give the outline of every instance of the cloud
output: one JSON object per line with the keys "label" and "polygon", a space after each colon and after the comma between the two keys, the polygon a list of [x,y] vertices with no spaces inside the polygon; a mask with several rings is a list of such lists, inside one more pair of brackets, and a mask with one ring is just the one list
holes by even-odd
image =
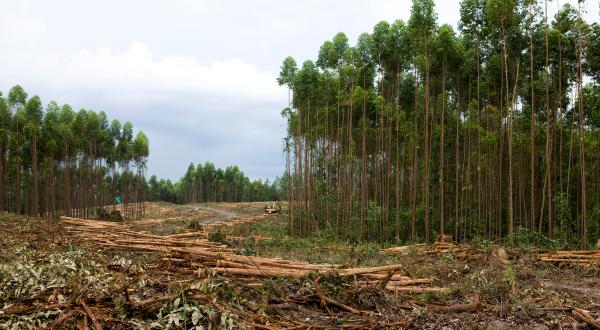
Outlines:
{"label": "cloud", "polygon": [[[51,77],[53,83],[61,88],[88,91],[108,91],[116,97],[115,101],[132,102],[143,102],[158,98],[163,98],[174,93],[194,93],[219,96],[233,96],[237,98],[265,99],[270,100],[281,99],[285,92],[276,84],[275,75],[267,71],[259,71],[256,66],[237,59],[219,60],[206,64],[201,63],[197,58],[189,56],[182,57],[166,56],[157,59],[147,45],[140,42],[133,42],[125,51],[118,53],[107,47],[100,47],[94,50],[81,50],[70,56],[58,60],[59,64],[54,66],[55,71],[41,77]],[[48,70],[48,66],[37,68],[41,70]]]}
{"label": "cloud", "polygon": [[[271,178],[282,173],[281,139],[285,134],[284,122],[279,113],[287,101],[287,91],[277,85],[275,74],[236,58],[203,63],[194,56],[155,56],[148,46],[140,42],[133,42],[121,52],[105,46],[94,49],[82,49],[69,54],[52,51],[36,53],[28,52],[25,58],[6,52],[0,55],[0,60],[13,63],[0,77],[1,89],[8,90],[12,84],[20,83],[32,95],[38,93],[46,103],[53,99],[61,103],[70,103],[76,110],[81,107],[106,112],[110,118],[132,122],[136,130],[144,130],[150,139],[150,152],[149,173],[177,180],[189,163],[212,161],[218,166],[237,165],[250,168],[247,174],[254,178]],[[263,149],[273,151],[270,157],[257,157]]]}
{"label": "cloud", "polygon": [[4,3],[0,12],[0,44],[32,44],[40,40],[43,36],[45,32],[45,26],[43,21],[29,15],[30,7],[27,2],[17,2]]}

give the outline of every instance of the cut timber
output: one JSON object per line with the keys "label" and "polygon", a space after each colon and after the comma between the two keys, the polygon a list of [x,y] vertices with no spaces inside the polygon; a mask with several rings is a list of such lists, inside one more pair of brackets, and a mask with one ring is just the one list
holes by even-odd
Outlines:
{"label": "cut timber", "polygon": [[422,249],[426,249],[426,244],[414,244],[416,245],[412,245],[393,247],[381,250],[382,251],[389,254],[393,254],[398,253],[410,251]]}
{"label": "cut timber", "polygon": [[387,266],[372,267],[366,268],[357,268],[345,269],[340,272],[342,274],[347,276],[350,275],[355,275],[373,273],[383,272],[394,271],[403,269],[403,265],[389,265]]}
{"label": "cut timber", "polygon": [[459,304],[447,306],[439,306],[430,308],[430,310],[438,312],[451,313],[472,312],[479,311],[483,307],[480,301],[479,293],[475,293],[470,303],[466,304]]}
{"label": "cut timber", "polygon": [[[386,287],[404,286],[408,286],[418,284],[430,284],[434,281],[430,278],[417,279],[413,279],[407,278],[408,279],[396,280],[391,280],[387,283]],[[380,284],[382,282],[378,281],[357,281],[357,284],[361,285],[370,286],[376,286]]]}
{"label": "cut timber", "polygon": [[[434,282],[431,278],[417,279],[395,272],[405,269],[400,264],[372,267],[347,268],[332,264],[311,264],[307,262],[255,256],[236,255],[232,249],[225,245],[197,238],[201,236],[198,232],[163,236],[140,232],[126,223],[112,223],[104,221],[85,220],[63,216],[62,221],[67,233],[83,238],[88,242],[107,249],[115,250],[138,251],[144,253],[159,253],[162,261],[168,264],[170,271],[182,274],[195,274],[200,277],[215,276],[235,277],[239,280],[255,284],[257,278],[268,277],[299,277],[312,272],[325,275],[352,276],[354,284],[361,286],[385,286],[386,290],[393,292],[433,293],[447,292],[446,288],[426,287]],[[326,296],[322,301],[335,305],[335,301],[329,301]],[[216,223],[211,223],[209,227],[214,227]],[[445,248],[450,246],[441,244]]]}
{"label": "cut timber", "polygon": [[261,277],[284,276],[290,276],[292,277],[301,276],[307,273],[306,271],[298,271],[286,270],[271,268],[252,269],[232,268],[215,267],[209,270],[217,274],[229,274],[233,275],[254,276]]}
{"label": "cut timber", "polygon": [[386,286],[386,289],[392,292],[399,293],[407,293],[405,292],[412,293],[448,293],[451,291],[447,288],[435,287],[428,287],[406,286],[396,286],[392,287]]}
{"label": "cut timber", "polygon": [[327,303],[338,307],[353,314],[360,314],[361,312],[351,307],[336,301],[328,297],[327,297],[320,293],[317,293],[317,297],[320,299],[321,303],[322,307],[323,306]]}
{"label": "cut timber", "polygon": [[585,267],[600,263],[600,250],[590,250],[586,251],[559,251],[551,253],[540,254],[537,258],[541,261],[561,264],[584,266]]}
{"label": "cut timber", "polygon": [[596,320],[590,315],[588,311],[582,309],[574,308],[573,307],[572,313],[574,317],[581,321],[586,323],[596,329],[600,329],[600,322]]}

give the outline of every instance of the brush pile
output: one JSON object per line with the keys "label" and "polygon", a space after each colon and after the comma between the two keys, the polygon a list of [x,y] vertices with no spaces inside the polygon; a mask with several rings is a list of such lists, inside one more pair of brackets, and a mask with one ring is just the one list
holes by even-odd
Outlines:
{"label": "brush pile", "polygon": [[406,275],[401,265],[392,265],[362,268],[347,268],[336,265],[320,264],[310,264],[306,262],[254,256],[235,255],[234,250],[223,244],[196,237],[193,233],[162,236],[136,232],[128,228],[126,224],[62,217],[65,229],[70,233],[107,249],[162,253],[163,261],[168,262],[176,272],[204,277],[218,274],[230,277],[241,277],[251,279],[258,283],[258,278],[273,277],[299,277],[308,275],[312,273],[327,274],[334,273],[344,277],[350,277],[358,284],[383,288],[393,292],[411,292],[415,293],[442,292],[447,292],[446,288],[425,286],[432,283],[432,278],[413,278]]}

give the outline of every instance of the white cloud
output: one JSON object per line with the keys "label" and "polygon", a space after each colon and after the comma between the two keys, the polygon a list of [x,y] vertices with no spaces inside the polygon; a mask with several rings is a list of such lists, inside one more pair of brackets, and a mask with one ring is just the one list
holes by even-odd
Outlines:
{"label": "white cloud", "polygon": [[219,96],[234,96],[238,98],[267,99],[282,99],[285,93],[276,83],[275,75],[267,71],[259,71],[256,66],[237,59],[232,59],[204,64],[194,57],[177,57],[167,56],[157,59],[144,43],[134,42],[125,52],[115,53],[108,47],[101,47],[95,50],[82,50],[62,60],[62,64],[55,67],[57,72],[49,76],[63,88],[84,89],[110,89],[111,93],[121,94],[125,93],[134,99],[136,94],[141,95],[154,94],[156,98],[162,94],[179,93],[195,93]]}
{"label": "white cloud", "polygon": [[3,5],[0,11],[0,44],[32,44],[40,40],[43,36],[45,32],[45,26],[42,21],[29,15],[30,7],[27,2],[11,2]]}

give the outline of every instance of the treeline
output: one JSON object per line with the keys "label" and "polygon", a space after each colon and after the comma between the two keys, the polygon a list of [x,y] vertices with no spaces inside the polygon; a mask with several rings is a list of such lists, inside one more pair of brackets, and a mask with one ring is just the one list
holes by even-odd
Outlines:
{"label": "treeline", "polygon": [[76,112],[67,104],[61,106],[52,100],[44,107],[39,96],[29,96],[21,86],[15,85],[4,98],[0,91],[0,211],[8,211],[33,216],[54,217],[60,215],[83,217],[95,217],[98,208],[113,204],[116,196],[120,198],[123,204],[121,212],[124,217],[135,218],[143,216],[144,186],[144,174],[149,150],[147,137],[140,131],[134,136],[133,126],[129,121],[122,125],[117,119],[110,122],[105,113],[82,109]]}
{"label": "treeline", "polygon": [[287,193],[287,187],[286,178],[276,178],[272,183],[268,180],[251,180],[236,166],[229,166],[224,170],[216,167],[210,162],[206,162],[203,166],[200,162],[197,166],[190,164],[184,176],[177,182],[173,184],[170,180],[159,179],[153,174],[148,183],[148,200],[153,201],[165,201],[184,204],[189,203],[216,202],[237,202],[270,201],[281,200]]}
{"label": "treeline", "polygon": [[439,26],[433,0],[413,0],[410,20],[378,23],[371,33],[360,34],[355,46],[350,46],[347,37],[341,32],[321,46],[316,61],[306,60],[299,69],[294,59],[289,57],[284,60],[278,82],[291,90],[290,106],[282,112],[288,123],[287,151],[291,206],[289,232],[299,236],[329,229],[339,239],[394,241],[433,241],[438,234],[449,234],[459,241],[478,238],[498,241],[504,238],[511,243],[517,229],[523,228],[533,233],[574,243],[584,249],[600,237],[600,24],[590,24],[581,19],[584,1],[579,1],[578,9],[565,3],[553,18],[548,18],[548,3],[534,0],[463,0],[460,5],[459,32],[446,24]]}

